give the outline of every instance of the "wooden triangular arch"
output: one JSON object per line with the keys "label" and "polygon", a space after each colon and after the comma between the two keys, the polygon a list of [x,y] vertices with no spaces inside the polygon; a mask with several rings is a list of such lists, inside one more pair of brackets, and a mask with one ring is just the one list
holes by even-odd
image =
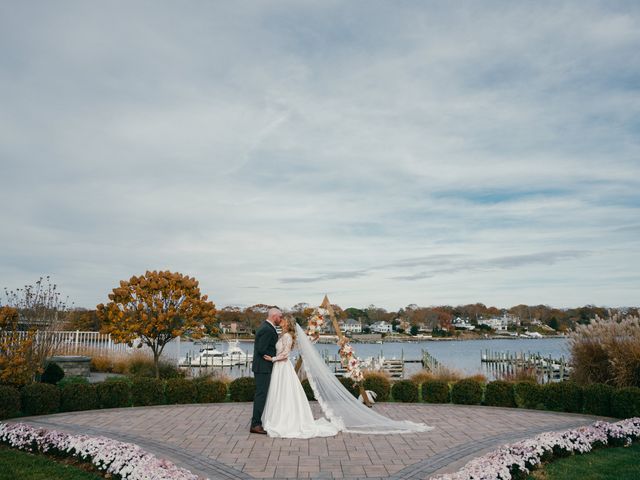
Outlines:
{"label": "wooden triangular arch", "polygon": [[[337,336],[339,340],[343,340],[344,336],[343,332],[342,332],[333,308],[329,300],[327,295],[325,294],[324,298],[319,308],[325,309],[328,313]],[[365,404],[370,407],[372,406],[367,393],[364,387],[362,382],[360,381],[359,386],[360,393]],[[302,363],[302,359],[303,358],[299,357],[296,363],[295,368],[296,374],[300,370]]]}

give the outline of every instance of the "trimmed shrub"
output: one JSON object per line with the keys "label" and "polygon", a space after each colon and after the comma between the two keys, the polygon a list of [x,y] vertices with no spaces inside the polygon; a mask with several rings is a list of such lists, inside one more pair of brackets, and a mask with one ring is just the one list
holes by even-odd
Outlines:
{"label": "trimmed shrub", "polygon": [[306,396],[309,401],[311,401],[315,400],[314,392],[313,391],[311,387],[308,379],[305,379],[301,382]]}
{"label": "trimmed shrub", "polygon": [[439,380],[427,380],[422,385],[422,398],[425,402],[434,403],[449,403],[451,399],[450,387],[447,381]]}
{"label": "trimmed shrub", "polygon": [[614,390],[612,386],[604,384],[592,384],[584,387],[583,394],[584,392],[583,399],[584,399],[583,406],[584,413],[595,415],[608,416],[612,416],[612,397]]}
{"label": "trimmed shrub", "polygon": [[541,407],[543,403],[543,399],[542,386],[536,383],[526,382],[519,382],[514,385],[515,402],[517,406],[521,408],[534,409]]}
{"label": "trimmed shrub", "polygon": [[0,385],[0,420],[14,417],[18,415],[20,410],[20,392],[15,388],[8,386]]}
{"label": "trimmed shrub", "polygon": [[483,393],[483,386],[479,381],[471,379],[463,379],[454,384],[451,391],[451,399],[454,404],[473,405],[481,404]]}
{"label": "trimmed shrub", "polygon": [[99,408],[110,408],[127,407],[131,406],[131,383],[128,379],[124,379],[111,377],[103,382],[96,384],[98,402]]}
{"label": "trimmed shrub", "polygon": [[613,393],[612,402],[612,409],[614,417],[623,418],[628,418],[640,416],[640,387],[626,387],[617,390]]}
{"label": "trimmed shrub", "polygon": [[56,384],[58,387],[62,387],[69,384],[90,384],[89,380],[85,377],[81,376],[66,376]]}
{"label": "trimmed shrub", "polygon": [[336,376],[340,382],[354,397],[358,398],[360,394],[360,390],[358,385],[354,384],[353,380],[350,379],[345,377],[340,376]]}
{"label": "trimmed shrub", "polygon": [[389,398],[391,386],[390,382],[386,375],[379,373],[368,373],[363,382],[364,389],[374,391],[377,395],[375,401],[378,402],[383,402],[388,400]]}
{"label": "trimmed shrub", "polygon": [[506,407],[516,407],[514,388],[513,383],[498,380],[490,382],[486,385],[484,405]]}
{"label": "trimmed shrub", "polygon": [[582,411],[582,388],[573,382],[558,382],[546,384],[542,387],[542,392],[545,408],[549,410],[579,413]]}
{"label": "trimmed shrub", "polygon": [[229,390],[231,401],[238,402],[242,402],[253,401],[255,394],[255,379],[252,377],[243,377],[233,380],[229,385]]}
{"label": "trimmed shrub", "polygon": [[60,389],[53,385],[46,383],[33,383],[22,388],[21,397],[22,411],[27,415],[41,415],[54,413],[59,409],[60,403]]}
{"label": "trimmed shrub", "polygon": [[164,401],[165,382],[156,378],[140,377],[134,377],[132,380],[132,402],[134,406],[161,405]]}
{"label": "trimmed shrub", "polygon": [[46,367],[40,378],[40,382],[54,385],[64,378],[65,374],[62,368],[55,362],[49,362]]}
{"label": "trimmed shrub", "polygon": [[194,381],[196,388],[196,403],[217,403],[224,402],[226,399],[228,389],[226,383],[220,380],[212,379],[204,379],[200,380]]}
{"label": "trimmed shrub", "polygon": [[64,412],[91,410],[97,408],[98,403],[97,398],[96,388],[94,385],[87,383],[68,383],[60,389],[60,410]]}
{"label": "trimmed shrub", "polygon": [[[153,359],[141,356],[138,356],[131,359],[129,365],[127,366],[127,370],[130,375],[138,377],[148,377],[155,378],[155,368]],[[172,363],[164,361],[160,361],[158,365],[159,369],[160,378],[164,379],[177,378],[185,378],[185,373]]]}
{"label": "trimmed shrub", "polygon": [[193,381],[182,378],[173,378],[166,381],[166,386],[165,395],[167,404],[187,404],[195,402],[196,394],[196,386]]}
{"label": "trimmed shrub", "polygon": [[412,381],[408,380],[400,380],[395,382],[392,386],[392,395],[393,399],[400,402],[409,403],[419,402],[419,396],[418,385]]}

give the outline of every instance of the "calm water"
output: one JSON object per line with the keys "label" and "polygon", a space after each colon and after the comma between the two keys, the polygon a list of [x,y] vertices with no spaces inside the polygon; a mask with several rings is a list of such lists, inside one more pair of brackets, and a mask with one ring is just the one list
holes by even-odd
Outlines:
{"label": "calm water", "polygon": [[[412,343],[353,344],[357,356],[363,358],[383,356],[388,359],[398,358],[413,359],[422,359],[422,349],[427,351],[441,363],[448,367],[460,370],[467,374],[483,373],[493,379],[493,374],[486,364],[482,364],[480,360],[481,353],[488,349],[495,352],[528,353],[537,353],[555,358],[563,357],[568,358],[567,339],[563,338],[553,338],[551,339],[490,339],[462,341],[457,340],[447,341],[428,341]],[[175,341],[166,346],[164,357],[177,358],[179,348],[179,356],[184,357],[188,351],[193,355],[197,355],[202,345],[195,345],[191,342],[182,342],[178,346]],[[243,366],[216,368],[231,377],[251,376],[250,368]],[[337,355],[338,346],[330,344],[319,344],[315,346],[320,353],[330,356]],[[409,376],[414,372],[422,368],[421,363],[406,363],[405,376]],[[253,342],[240,342],[241,348],[251,356],[253,349]],[[216,348],[226,351],[226,345],[222,344]]]}

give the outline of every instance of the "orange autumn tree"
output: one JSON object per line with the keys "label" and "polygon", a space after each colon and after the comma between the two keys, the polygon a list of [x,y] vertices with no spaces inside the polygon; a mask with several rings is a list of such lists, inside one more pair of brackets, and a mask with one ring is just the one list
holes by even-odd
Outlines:
{"label": "orange autumn tree", "polygon": [[8,306],[2,306],[0,310],[0,383],[19,387],[31,383],[35,375],[41,372],[37,356],[34,353],[34,341],[36,333],[35,328],[25,332],[18,329],[19,319],[18,309]]}
{"label": "orange autumn tree", "polygon": [[159,378],[158,362],[164,348],[172,339],[189,333],[193,338],[200,338],[214,326],[216,312],[215,305],[209,301],[206,295],[201,295],[197,280],[181,274],[168,271],[147,271],[144,275],[131,277],[130,281],[121,281],[119,287],[114,288],[109,297],[110,303],[97,305],[97,314],[102,323],[101,333],[110,333],[115,342],[131,344],[137,339],[152,349],[153,354],[156,378]]}

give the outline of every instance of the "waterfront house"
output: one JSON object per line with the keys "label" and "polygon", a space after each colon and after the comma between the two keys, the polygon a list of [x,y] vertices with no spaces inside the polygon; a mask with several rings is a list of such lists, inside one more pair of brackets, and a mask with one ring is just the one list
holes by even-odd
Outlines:
{"label": "waterfront house", "polygon": [[362,333],[362,324],[360,321],[353,319],[347,319],[346,321],[340,322],[340,327],[343,333]]}
{"label": "waterfront house", "polygon": [[456,317],[452,322],[453,327],[456,329],[460,329],[467,330],[471,331],[475,329],[475,326],[469,323],[467,319],[463,319],[459,317]]}
{"label": "waterfront house", "polygon": [[384,321],[380,321],[375,323],[370,326],[371,331],[377,333],[391,333],[392,331],[392,324],[388,322]]}

